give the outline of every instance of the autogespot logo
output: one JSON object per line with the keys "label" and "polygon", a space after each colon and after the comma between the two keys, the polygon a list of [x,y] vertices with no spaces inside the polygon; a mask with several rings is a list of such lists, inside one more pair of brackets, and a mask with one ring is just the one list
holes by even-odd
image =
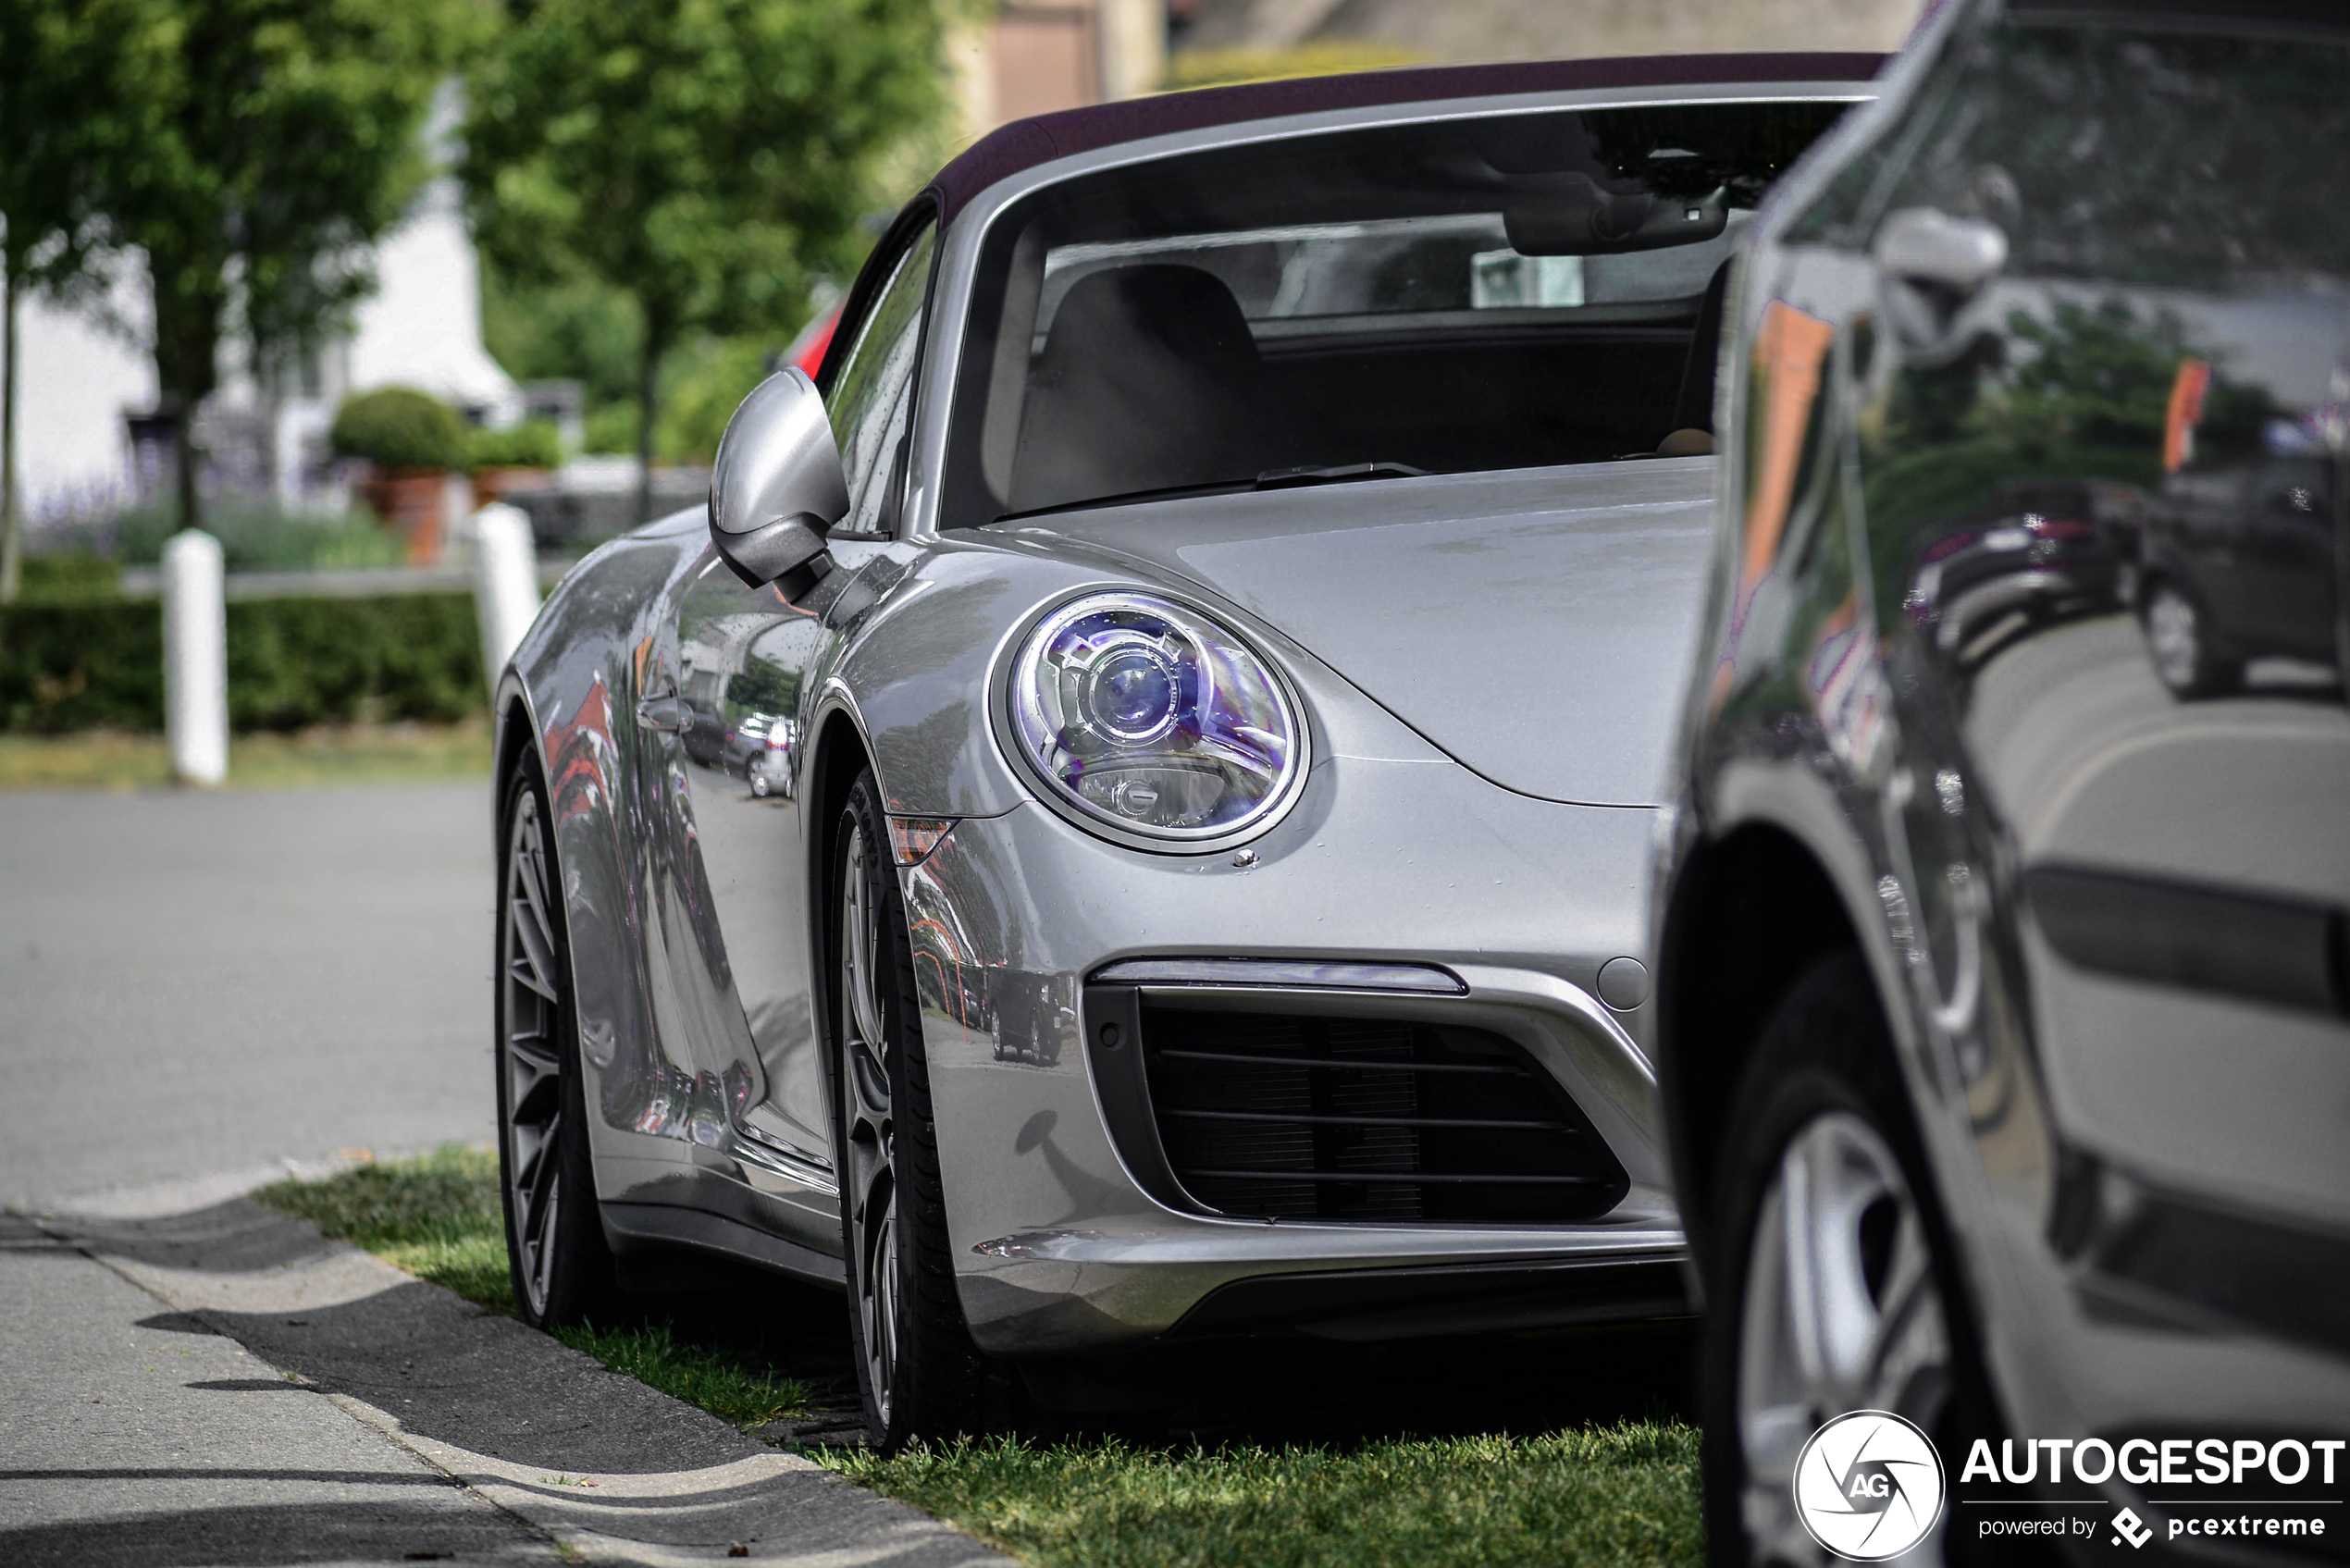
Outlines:
{"label": "autogespot logo", "polygon": [[1798,1516],[1818,1544],[1834,1555],[1854,1562],[1880,1562],[1901,1555],[1924,1538],[1941,1517],[1947,1490],[1941,1460],[1930,1440],[1915,1425],[1888,1412],[1862,1411],[1837,1416],[1816,1430],[1799,1456],[1792,1488]]}

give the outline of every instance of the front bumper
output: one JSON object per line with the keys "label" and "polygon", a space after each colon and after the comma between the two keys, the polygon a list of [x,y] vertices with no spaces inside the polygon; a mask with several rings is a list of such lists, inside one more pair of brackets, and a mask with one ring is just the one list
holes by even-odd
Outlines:
{"label": "front bumper", "polygon": [[[1103,843],[1035,806],[962,822],[925,861],[903,874],[960,1297],[974,1337],[992,1354],[1061,1355],[1182,1335],[1293,1327],[1345,1338],[1634,1318],[1683,1309],[1676,1264],[1683,1244],[1667,1184],[1643,1005],[1618,1011],[1598,1001],[1598,970],[1616,957],[1643,958],[1651,811],[1547,803],[1502,790],[1451,762],[1335,757],[1321,765],[1292,816],[1253,845],[1255,860],[1144,854]],[[1478,1029],[1509,1041],[1571,1096],[1625,1172],[1625,1196],[1602,1216],[1576,1225],[1377,1223],[1236,1218],[1180,1207],[1120,1150],[1087,1053],[1086,980],[1119,959],[1187,956],[1441,966],[1465,982],[1460,994],[1442,996],[1292,984],[1243,988],[1250,1006],[1325,1007]]]}

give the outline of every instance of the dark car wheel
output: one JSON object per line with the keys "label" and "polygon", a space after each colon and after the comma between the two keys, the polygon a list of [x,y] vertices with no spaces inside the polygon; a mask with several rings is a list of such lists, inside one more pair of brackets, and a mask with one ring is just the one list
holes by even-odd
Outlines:
{"label": "dark car wheel", "polygon": [[872,1439],[884,1451],[980,1430],[987,1374],[960,1311],[947,1232],[928,1066],[921,1039],[910,944],[874,776],[867,770],[851,790],[833,839],[835,1114],[853,1347]]}
{"label": "dark car wheel", "polygon": [[532,1327],[545,1328],[609,1315],[619,1298],[613,1262],[601,1228],[590,1165],[565,926],[559,900],[551,819],[535,767],[526,759],[509,778],[503,797],[503,858],[497,940],[496,1051],[501,1188],[516,1315]]}
{"label": "dark car wheel", "polygon": [[[1963,1314],[1948,1287],[1952,1276],[1884,1022],[1861,960],[1849,954],[1812,969],[1781,1002],[1764,1030],[1730,1117],[1714,1211],[1720,1225],[1707,1281],[1711,1307],[1702,1336],[1706,1512],[1715,1566],[1830,1562],[1795,1513],[1793,1486],[1798,1459],[1808,1438],[1829,1419],[1857,1410],[1893,1412],[1924,1430],[1944,1456],[1963,1455],[1989,1409]],[[1920,1551],[1963,1553],[1961,1542],[1942,1541],[1948,1511]]]}
{"label": "dark car wheel", "polygon": [[2242,683],[2242,662],[2226,658],[2215,646],[2208,616],[2195,599],[2172,582],[2158,579],[2144,592],[2141,613],[2146,643],[2158,675],[2171,691],[2182,698],[2206,697],[2232,690]]}

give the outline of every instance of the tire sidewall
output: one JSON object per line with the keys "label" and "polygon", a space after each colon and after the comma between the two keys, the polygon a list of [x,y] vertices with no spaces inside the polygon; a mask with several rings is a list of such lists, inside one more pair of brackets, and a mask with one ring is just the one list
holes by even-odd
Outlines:
{"label": "tire sidewall", "polygon": [[[1727,1125],[1731,1129],[1714,1180],[1714,1249],[1706,1267],[1707,1311],[1700,1343],[1704,1497],[1710,1562],[1716,1568],[1747,1568],[1753,1561],[1741,1503],[1747,1475],[1738,1405],[1747,1286],[1756,1250],[1756,1224],[1763,1199],[1796,1133],[1824,1114],[1846,1112],[1865,1121],[1893,1152],[1919,1211],[1951,1347],[1951,1389],[1931,1435],[1949,1463],[1952,1447],[1998,1426],[1944,1213],[1927,1168],[1874,988],[1859,956],[1849,953],[1824,961],[1804,975],[1775,1008],[1743,1075]],[[1946,1525],[1946,1562],[1963,1562],[1967,1551]]]}
{"label": "tire sidewall", "polygon": [[562,877],[550,802],[534,760],[526,756],[513,769],[500,797],[499,907],[494,935],[493,1069],[498,1122],[501,1204],[516,1318],[542,1331],[614,1315],[619,1296],[610,1250],[602,1230],[594,1180],[575,1006],[567,982],[556,1003],[556,1046],[560,1063],[561,1123],[555,1152],[562,1185],[553,1241],[557,1253],[544,1312],[533,1311],[525,1281],[513,1198],[511,1084],[507,1062],[507,904],[513,895],[513,834],[522,801],[533,800],[540,824],[541,846],[548,869],[550,932],[554,967],[566,978],[572,970],[569,934],[561,902]]}

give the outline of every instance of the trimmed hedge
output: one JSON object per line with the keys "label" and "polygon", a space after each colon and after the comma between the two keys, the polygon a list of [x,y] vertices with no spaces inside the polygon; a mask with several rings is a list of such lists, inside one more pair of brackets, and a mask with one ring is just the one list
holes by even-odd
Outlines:
{"label": "trimmed hedge", "polygon": [[[460,592],[356,598],[293,598],[234,600],[226,605],[230,723],[236,731],[284,730],[364,719],[452,722],[487,709],[473,596]],[[161,601],[101,599],[76,603],[22,604],[0,614],[0,732],[54,734],[95,727],[160,730],[164,723]]]}

